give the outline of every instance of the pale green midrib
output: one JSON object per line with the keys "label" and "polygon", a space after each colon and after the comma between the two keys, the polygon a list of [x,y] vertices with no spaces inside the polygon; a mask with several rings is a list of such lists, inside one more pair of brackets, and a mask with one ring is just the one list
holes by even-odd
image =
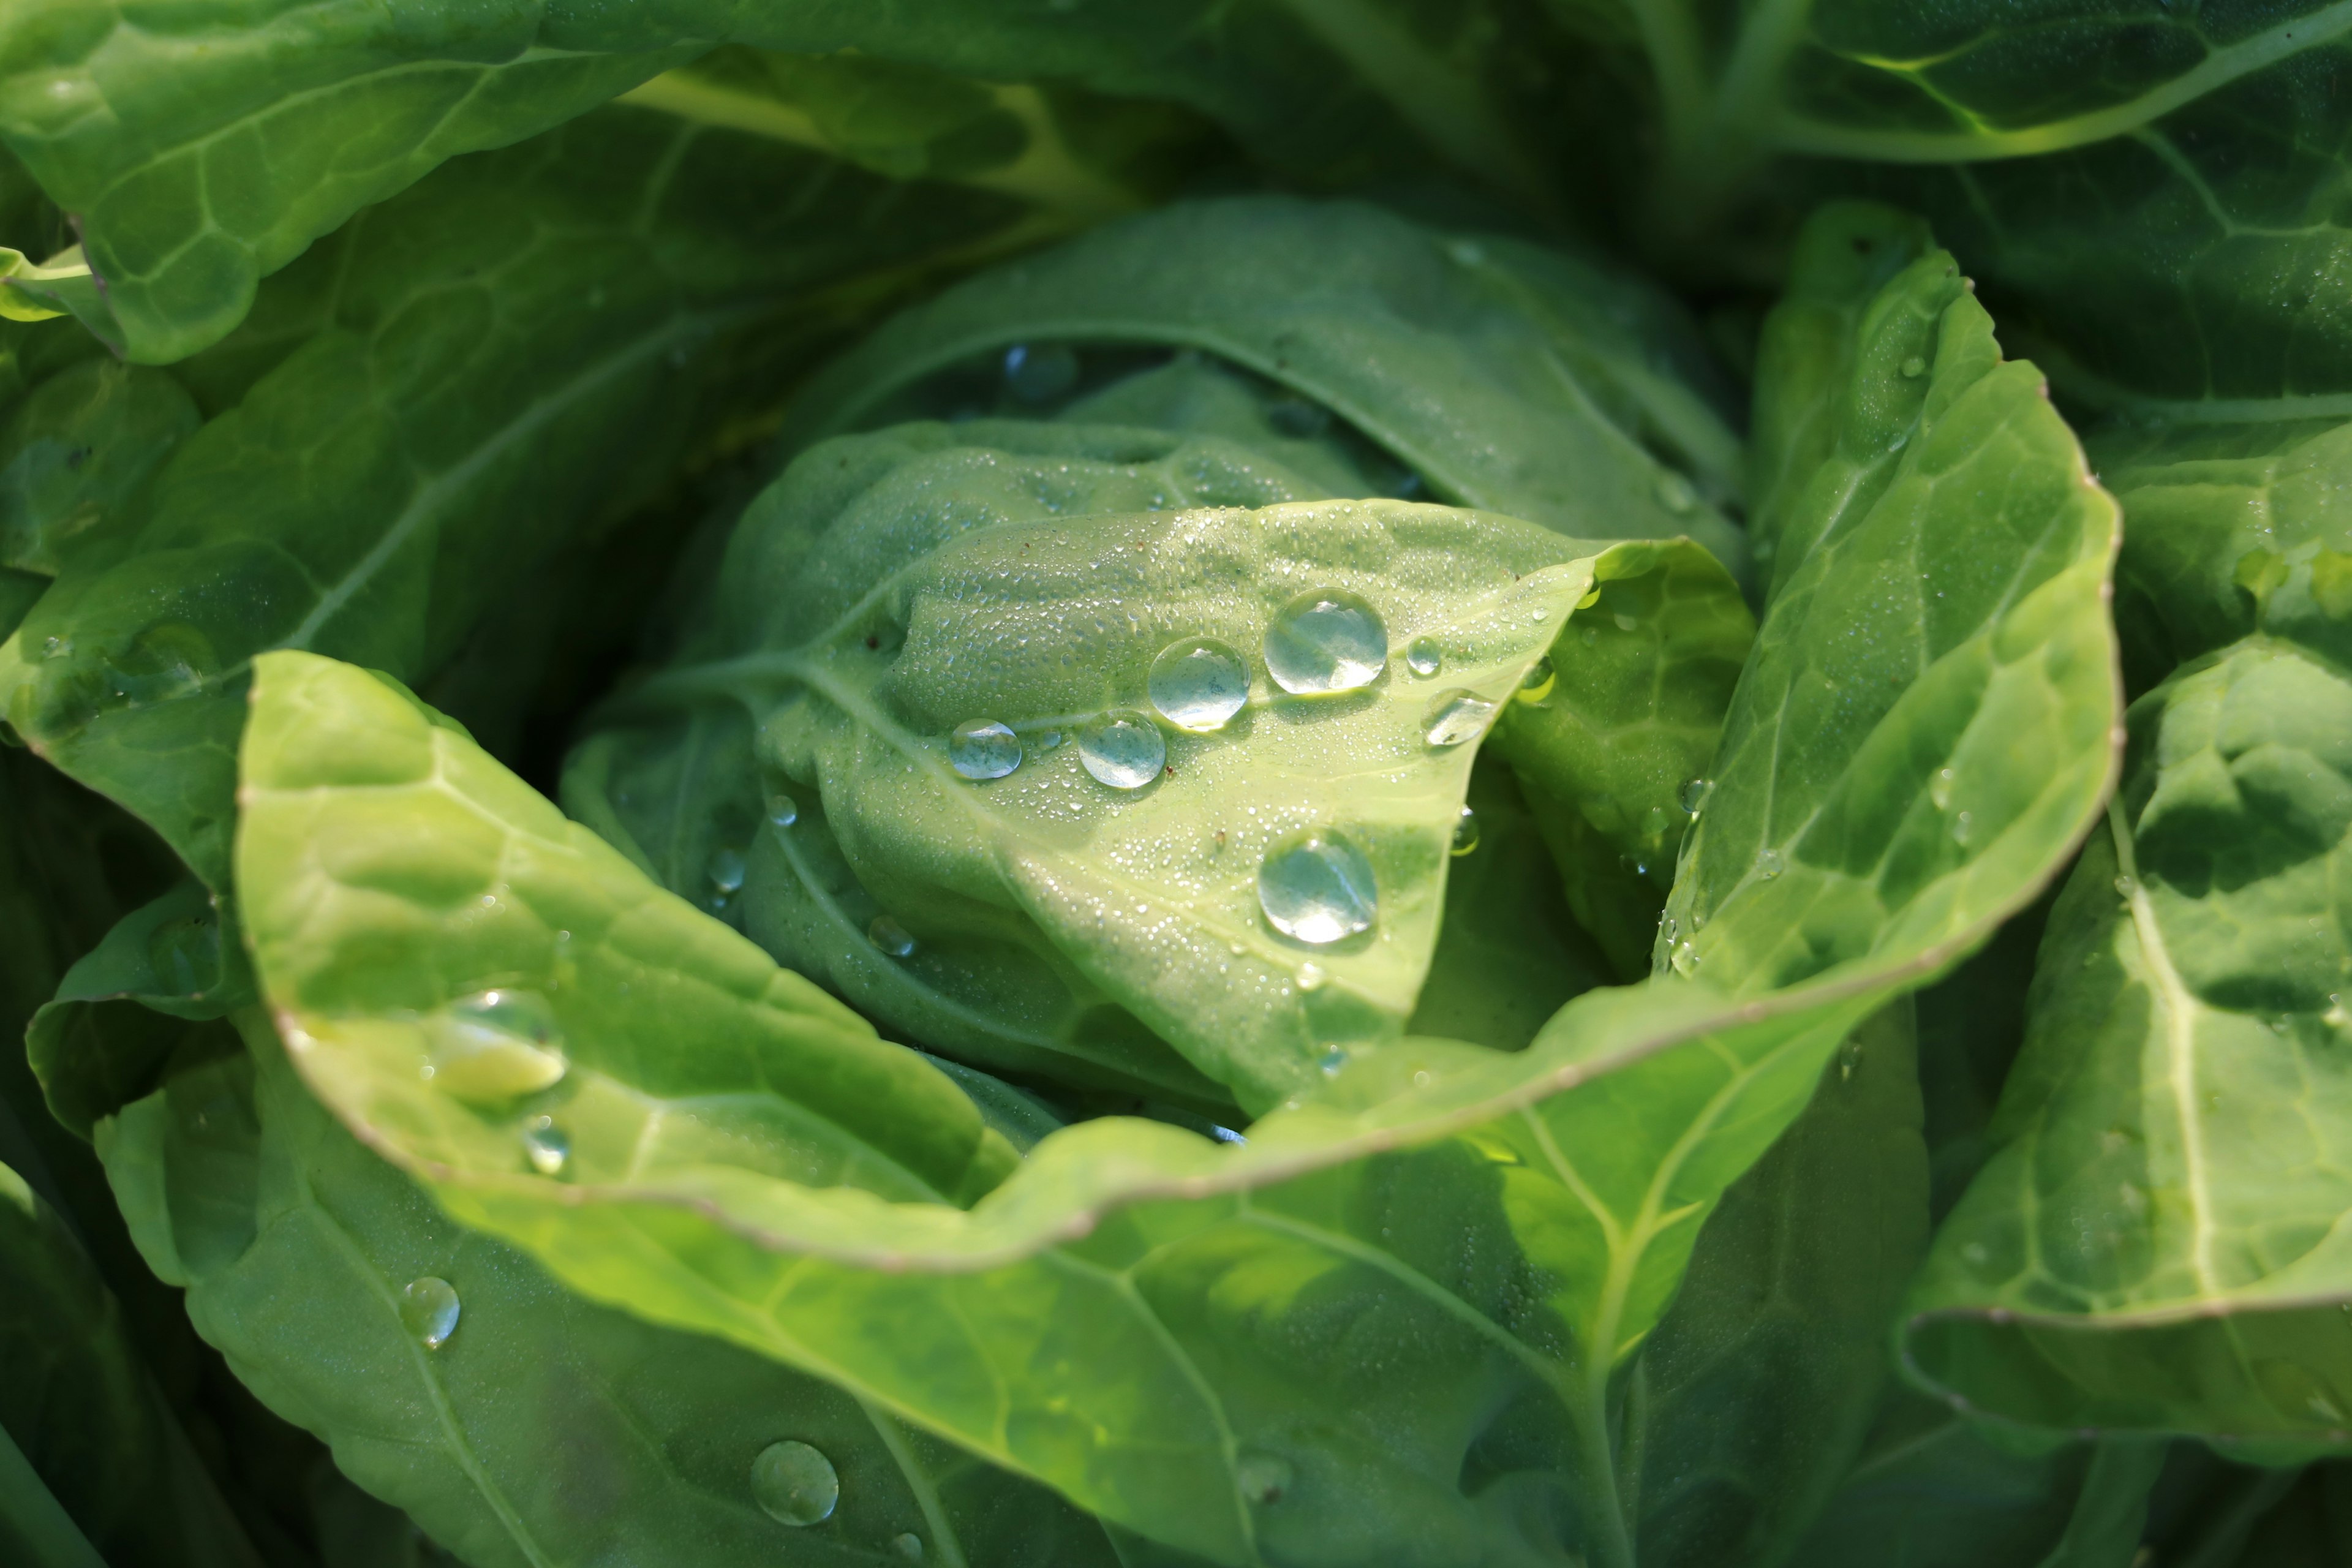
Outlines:
{"label": "pale green midrib", "polygon": [[2138,876],[2134,838],[2118,805],[2111,800],[2106,811],[2119,872],[2130,890],[2126,897],[2138,944],[2164,1017],[2167,1077],[2181,1143],[2185,1183],[2192,1217],[2190,1261],[2201,1298],[2211,1300],[2223,1293],[2214,1279],[2212,1255],[2213,1228],[2203,1131],[2197,1111],[2196,1015],[2203,1009],[2175,969],[2146,887]]}
{"label": "pale green midrib", "polygon": [[1856,129],[1791,116],[1750,122],[1783,152],[1894,163],[1940,163],[1997,160],[2072,150],[2131,132],[2266,68],[2352,31],[2352,0],[2335,0],[2334,4],[2209,52],[2198,65],[2131,100],[2035,126],[2011,130],[1950,132]]}
{"label": "pale green midrib", "polygon": [[918,1461],[895,1419],[866,1398],[853,1391],[853,1396],[905,1479],[933,1537],[932,1543],[940,1549],[942,1568],[968,1568],[967,1559],[959,1538],[940,1500],[935,1481]]}
{"label": "pale green midrib", "polygon": [[384,1307],[431,1402],[445,1447],[532,1568],[562,1568],[543,1548],[480,1460],[426,1351],[402,1323],[394,1288],[329,1206],[319,1199],[307,1169],[298,1161],[289,1162],[304,1207],[316,1215],[316,1223]]}

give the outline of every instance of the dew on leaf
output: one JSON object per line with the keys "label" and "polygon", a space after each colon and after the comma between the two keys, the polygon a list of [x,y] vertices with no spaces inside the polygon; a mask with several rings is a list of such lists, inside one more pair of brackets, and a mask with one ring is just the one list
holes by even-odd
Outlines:
{"label": "dew on leaf", "polygon": [[740,890],[745,883],[748,868],[748,859],[740,849],[730,847],[722,847],[713,851],[706,867],[706,876],[712,888],[720,894],[731,894]]}
{"label": "dew on leaf", "polygon": [[1265,1506],[1278,1502],[1289,1489],[1293,1481],[1293,1469],[1289,1463],[1279,1457],[1263,1454],[1244,1454],[1237,1461],[1234,1472],[1237,1488],[1244,1499],[1254,1504]]}
{"label": "dew on leaf", "polygon": [[1166,763],[1165,742],[1153,720],[1137,711],[1114,711],[1101,716],[1082,733],[1079,742],[1080,760],[1087,772],[1099,782],[1119,789],[1139,789],[1159,777]]}
{"label": "dew on leaf", "polygon": [[1457,858],[1467,856],[1477,848],[1480,841],[1480,829],[1478,820],[1472,806],[1465,805],[1461,809],[1453,832],[1449,847],[1451,856]]}
{"label": "dew on leaf", "polygon": [[1148,692],[1154,709],[1179,729],[1195,732],[1215,731],[1240,711],[1247,701],[1250,676],[1244,656],[1222,640],[1197,636],[1169,645],[1153,661],[1148,677]]}
{"label": "dew on leaf", "polygon": [[1073,390],[1079,377],[1079,364],[1076,352],[1065,344],[1014,345],[1005,352],[1003,363],[1005,384],[1013,396],[1024,403],[1043,404],[1061,398]]}
{"label": "dew on leaf", "polygon": [[403,1289],[397,1307],[404,1329],[428,1350],[437,1350],[449,1340],[458,1322],[461,1308],[457,1293],[447,1280],[432,1275],[413,1279]]}
{"label": "dew on leaf", "polygon": [[431,1047],[427,1075],[438,1089],[467,1102],[498,1102],[546,1089],[563,1079],[568,1065],[562,1052],[562,1028],[546,996],[526,989],[497,988],[467,995],[440,1010],[427,1023]]}
{"label": "dew on leaf", "polygon": [[1523,677],[1516,696],[1517,700],[1531,704],[1539,704],[1550,696],[1556,687],[1556,675],[1553,664],[1549,656],[1539,658]]}
{"label": "dew on leaf", "polygon": [[1359,847],[1335,829],[1319,829],[1294,836],[1272,850],[1261,864],[1257,878],[1258,900],[1269,923],[1279,932],[1300,942],[1321,946],[1369,930],[1378,918],[1378,895],[1371,866]]}
{"label": "dew on leaf", "polygon": [[1318,1066],[1321,1073],[1328,1078],[1337,1077],[1345,1068],[1349,1059],[1348,1053],[1341,1047],[1332,1046],[1326,1048],[1318,1059]]}
{"label": "dew on leaf", "polygon": [[2116,891],[2119,896],[2127,900],[2136,897],[2139,890],[2139,886],[2135,878],[2127,874],[2116,877],[2113,883]]}
{"label": "dew on leaf", "polygon": [[780,829],[792,827],[797,821],[799,814],[796,802],[788,795],[779,793],[770,797],[767,806],[767,819],[772,826]]}
{"label": "dew on leaf", "polygon": [[1767,881],[1774,879],[1782,875],[1785,868],[1785,862],[1781,852],[1774,848],[1767,847],[1759,852],[1755,865],[1757,873],[1759,879]]}
{"label": "dew on leaf", "polygon": [[1443,668],[1443,651],[1436,638],[1424,635],[1414,639],[1408,647],[1405,656],[1406,666],[1411,674],[1421,679],[1433,677]]}
{"label": "dew on leaf", "polygon": [[917,949],[917,940],[896,920],[887,914],[877,916],[869,924],[867,930],[868,939],[876,948],[889,957],[902,959],[911,956]]}
{"label": "dew on leaf", "polygon": [[839,1500],[839,1479],[833,1463],[819,1449],[798,1440],[784,1440],[769,1445],[752,1460],[751,1484],[754,1500],[764,1512],[783,1524],[799,1528],[819,1524],[833,1515]]}
{"label": "dew on leaf", "polygon": [[1314,589],[1295,597],[1278,611],[1265,638],[1265,661],[1270,677],[1286,691],[1306,696],[1360,689],[1377,679],[1387,663],[1387,642],[1384,623],[1367,600],[1347,589]]}
{"label": "dew on leaf", "polygon": [[1925,373],[1927,367],[1927,362],[1923,356],[1915,355],[1905,359],[1900,367],[1902,375],[1907,379],[1916,378]]}
{"label": "dew on leaf", "polygon": [[903,1560],[911,1563],[919,1563],[924,1559],[925,1546],[920,1537],[909,1531],[895,1536],[890,1543],[892,1551]]}
{"label": "dew on leaf", "polygon": [[532,1169],[541,1175],[552,1177],[561,1174],[568,1163],[571,1148],[569,1137],[547,1114],[530,1119],[520,1135],[526,1156]]}
{"label": "dew on leaf", "polygon": [[1963,810],[1956,814],[1951,826],[1950,833],[1955,843],[1965,847],[1970,840],[1973,830],[1973,820],[1971,812]]}
{"label": "dew on leaf", "polygon": [[1435,749],[1449,749],[1482,736],[1497,711],[1500,705],[1465,689],[1455,689],[1439,694],[1429,702],[1423,713],[1423,741]]}
{"label": "dew on leaf", "polygon": [[1687,976],[1696,972],[1700,963],[1700,956],[1694,943],[1686,940],[1676,943],[1670,953],[1670,964],[1676,973]]}
{"label": "dew on leaf", "polygon": [[1295,982],[1299,991],[1306,993],[1318,990],[1326,983],[1327,973],[1320,965],[1311,963],[1300,964],[1295,974]]}
{"label": "dew on leaf", "polygon": [[1004,777],[1018,769],[1024,756],[1020,741],[1009,726],[993,720],[972,720],[958,725],[950,733],[949,750],[950,766],[963,779],[984,781]]}
{"label": "dew on leaf", "polygon": [[1690,483],[1681,474],[1671,469],[1661,470],[1656,481],[1655,491],[1659,503],[1671,512],[1681,513],[1689,510],[1696,501],[1696,494]]}

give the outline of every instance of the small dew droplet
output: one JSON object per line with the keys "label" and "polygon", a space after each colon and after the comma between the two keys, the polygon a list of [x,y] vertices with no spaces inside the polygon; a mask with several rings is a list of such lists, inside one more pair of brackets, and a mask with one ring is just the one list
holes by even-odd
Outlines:
{"label": "small dew droplet", "polygon": [[1684,941],[1675,945],[1670,956],[1671,964],[1675,973],[1687,976],[1696,973],[1700,963],[1700,956],[1694,943],[1688,941]]}
{"label": "small dew droplet", "polygon": [[1268,921],[1281,934],[1316,946],[1331,943],[1371,928],[1378,915],[1377,886],[1370,861],[1349,838],[1334,829],[1322,829],[1295,836],[1272,850],[1261,864],[1257,878],[1258,900]]}
{"label": "small dew droplet", "polygon": [[1348,1054],[1343,1047],[1332,1046],[1326,1048],[1318,1059],[1318,1065],[1320,1071],[1326,1078],[1335,1078],[1346,1068],[1349,1058]]}
{"label": "small dew droplet", "polygon": [[889,957],[901,960],[910,956],[916,952],[917,941],[902,925],[888,915],[878,915],[868,924],[867,932],[869,940],[876,948]]}
{"label": "small dew droplet", "polygon": [[706,868],[706,875],[712,888],[720,894],[732,894],[743,888],[748,869],[748,860],[742,850],[730,847],[722,847],[713,851]]}
{"label": "small dew droplet", "polygon": [[814,1526],[831,1517],[838,1503],[840,1488],[837,1471],[824,1453],[803,1441],[786,1440],[769,1445],[752,1460],[751,1484],[754,1500],[764,1512],[780,1522],[795,1528]]}
{"label": "small dew droplet", "polygon": [[1228,645],[1213,638],[1195,637],[1171,644],[1155,658],[1147,679],[1151,705],[1176,728],[1197,733],[1218,731],[1245,706],[1251,677],[1243,655]]}
{"label": "small dew droplet", "polygon": [[1556,686],[1556,673],[1551,659],[1548,656],[1539,658],[1523,677],[1516,696],[1517,700],[1530,704],[1540,704],[1551,695]]}
{"label": "small dew droplet", "polygon": [[977,782],[1003,778],[1018,769],[1024,757],[1020,740],[1007,725],[993,720],[974,720],[957,725],[950,736],[949,753],[950,767],[961,777]]}
{"label": "small dew droplet", "polygon": [[790,795],[780,793],[770,797],[767,807],[767,819],[772,826],[780,829],[789,828],[796,824],[799,815],[797,804]]}
{"label": "small dew droplet", "polygon": [[2139,890],[2139,885],[2134,878],[2127,874],[2116,876],[2114,879],[2114,889],[2119,896],[2127,900],[2136,897]]}
{"label": "small dew droplet", "polygon": [[1137,711],[1114,711],[1101,716],[1082,733],[1079,740],[1080,760],[1086,771],[1099,782],[1118,789],[1139,789],[1159,778],[1167,760],[1165,742],[1153,720]]}
{"label": "small dew droplet", "polygon": [[1265,637],[1265,660],[1269,676],[1286,691],[1303,696],[1356,689],[1372,683],[1386,667],[1387,647],[1385,625],[1368,601],[1348,590],[1328,588],[1307,591],[1292,599],[1276,614]]}
{"label": "small dew droplet", "polygon": [[432,1017],[426,1026],[432,1047],[426,1076],[440,1089],[462,1100],[479,1104],[507,1100],[551,1088],[564,1077],[568,1065],[561,1050],[562,1033],[551,1005],[544,996],[530,990],[502,988],[484,991],[452,1003]]}
{"label": "small dew droplet", "polygon": [[1405,660],[1408,670],[1416,678],[1424,679],[1433,677],[1443,668],[1443,650],[1434,637],[1423,636],[1414,639],[1407,648]]}
{"label": "small dew droplet", "polygon": [[533,1170],[541,1175],[551,1177],[561,1174],[568,1163],[571,1148],[569,1137],[547,1114],[530,1119],[520,1134],[527,1159]]}
{"label": "small dew droplet", "polygon": [[1310,962],[1300,965],[1295,974],[1295,983],[1301,993],[1309,993],[1318,990],[1327,982],[1327,973],[1321,966]]}
{"label": "small dew droplet", "polygon": [[1465,804],[1461,809],[1451,837],[1450,855],[1455,858],[1466,856],[1477,848],[1480,839],[1479,823],[1473,808]]}
{"label": "small dew droplet", "polygon": [[1040,752],[1047,752],[1057,750],[1064,742],[1065,736],[1058,731],[1047,731],[1038,737],[1037,747]]}
{"label": "small dew droplet", "polygon": [[916,1563],[923,1561],[925,1554],[925,1546],[920,1537],[911,1532],[897,1535],[890,1543],[892,1551],[904,1561]]}
{"label": "small dew droplet", "polygon": [[1973,820],[1971,812],[1964,810],[1955,814],[1950,831],[1955,844],[1966,846],[1971,839],[1973,829]]}
{"label": "small dew droplet", "polygon": [[1497,711],[1500,705],[1465,689],[1455,689],[1439,694],[1429,702],[1423,713],[1423,738],[1431,748],[1449,749],[1482,736]]}
{"label": "small dew droplet", "polygon": [[1925,374],[1927,366],[1925,357],[1915,355],[1906,359],[1902,363],[1900,368],[1902,375],[1907,379],[1916,378]]}
{"label": "small dew droplet", "polygon": [[1938,770],[1928,790],[1931,802],[1938,811],[1949,808],[1953,785],[1957,776],[1954,769],[1948,766]]}
{"label": "small dew droplet", "polygon": [[1293,1484],[1292,1465],[1279,1457],[1262,1454],[1244,1454],[1236,1463],[1234,1474],[1237,1487],[1244,1499],[1254,1505],[1267,1506],[1280,1501]]}
{"label": "small dew droplet", "polygon": [[449,1340],[458,1322],[461,1308],[458,1295],[447,1280],[428,1275],[410,1281],[403,1289],[397,1308],[404,1328],[428,1350],[437,1350]]}
{"label": "small dew droplet", "polygon": [[1760,879],[1769,881],[1779,878],[1786,868],[1783,855],[1777,849],[1767,847],[1759,852],[1756,863],[1756,870]]}
{"label": "small dew droplet", "polygon": [[1679,792],[1678,799],[1683,812],[1695,818],[1701,815],[1714,788],[1713,782],[1702,778],[1686,781]]}

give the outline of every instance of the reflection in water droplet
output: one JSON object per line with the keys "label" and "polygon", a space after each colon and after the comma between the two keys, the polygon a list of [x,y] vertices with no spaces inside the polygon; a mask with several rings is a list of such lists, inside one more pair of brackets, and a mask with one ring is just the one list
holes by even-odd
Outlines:
{"label": "reflection in water droplet", "polygon": [[1906,359],[1902,363],[1900,368],[1902,375],[1906,378],[1916,378],[1924,374],[1927,367],[1925,357],[1915,355]]}
{"label": "reflection in water droplet", "polygon": [[1468,855],[1477,848],[1480,839],[1480,831],[1478,820],[1472,807],[1466,805],[1462,807],[1452,836],[1450,852],[1453,857],[1458,858]]}
{"label": "reflection in water droplet", "polygon": [[2127,874],[2116,876],[2114,879],[2114,888],[2117,894],[2127,900],[2132,899],[2138,893],[2139,886],[2135,878]]}
{"label": "reflection in water droplet", "polygon": [[706,868],[706,874],[712,888],[721,894],[731,894],[741,889],[749,868],[747,858],[741,850],[730,847],[722,847],[713,851]]}
{"label": "reflection in water droplet", "polygon": [[1777,879],[1784,872],[1785,865],[1783,857],[1778,849],[1767,847],[1759,852],[1756,861],[1756,870],[1760,879],[1767,881]]}
{"label": "reflection in water droplet", "polygon": [[1349,1058],[1345,1049],[1335,1045],[1328,1047],[1318,1059],[1318,1067],[1325,1077],[1337,1077],[1346,1067]]}
{"label": "reflection in water droplet", "polygon": [[755,1501],[769,1516],[788,1526],[803,1527],[818,1524],[833,1515],[839,1499],[839,1479],[834,1465],[820,1450],[802,1441],[785,1440],[771,1444],[753,1459],[750,1482]]}
{"label": "reflection in water droplet", "polygon": [[1234,1472],[1237,1488],[1244,1499],[1254,1504],[1264,1506],[1278,1502],[1290,1489],[1293,1479],[1292,1466],[1286,1460],[1274,1455],[1244,1454],[1236,1464]]}
{"label": "reflection in water droplet", "polygon": [[1007,389],[1020,401],[1032,404],[1050,402],[1067,395],[1076,385],[1080,372],[1076,354],[1070,347],[1063,344],[1015,345],[1005,352],[1003,363]]}
{"label": "reflection in water droplet", "polygon": [[1531,704],[1539,704],[1550,696],[1556,685],[1556,672],[1549,655],[1538,658],[1523,678],[1516,695],[1517,700]]}
{"label": "reflection in water droplet", "polygon": [[1023,747],[1013,731],[1003,723],[990,720],[971,720],[959,725],[950,732],[949,752],[950,766],[962,778],[977,781],[994,780],[1015,772],[1023,759]]}
{"label": "reflection in water droplet", "polygon": [[1148,716],[1133,711],[1114,711],[1101,716],[1082,733],[1079,742],[1081,762],[1087,772],[1099,782],[1121,789],[1139,789],[1160,776],[1165,764],[1165,742],[1157,726]]}
{"label": "reflection in water droplet", "polygon": [[429,1351],[438,1349],[452,1336],[460,1316],[460,1302],[457,1292],[447,1280],[428,1275],[411,1281],[403,1289],[397,1308],[404,1328]]}
{"label": "reflection in water droplet", "polygon": [[1277,613],[1265,637],[1265,661],[1270,677],[1286,690],[1297,694],[1318,694],[1360,689],[1375,681],[1386,665],[1387,647],[1385,626],[1368,601],[1349,591],[1333,588],[1308,591],[1295,597]]}
{"label": "reflection in water droplet", "polygon": [[1460,745],[1483,734],[1500,706],[1465,689],[1455,689],[1438,694],[1426,707],[1423,716],[1424,741],[1433,748],[1444,749]]}
{"label": "reflection in water droplet", "polygon": [[1688,941],[1683,941],[1675,946],[1671,953],[1670,962],[1675,972],[1686,976],[1695,973],[1699,965],[1700,958],[1695,944]]}
{"label": "reflection in water droplet", "polygon": [[903,959],[912,955],[917,948],[916,939],[898,922],[887,915],[879,915],[870,922],[867,931],[868,939],[877,950],[893,958]]}
{"label": "reflection in water droplet", "polygon": [[895,1537],[890,1543],[893,1551],[903,1560],[912,1563],[921,1563],[925,1554],[925,1546],[920,1537],[911,1532],[907,1532]]}
{"label": "reflection in water droplet", "polygon": [[560,1174],[567,1164],[571,1150],[569,1136],[547,1115],[541,1115],[529,1121],[520,1134],[528,1162],[538,1173],[551,1177]]}
{"label": "reflection in water droplet", "polygon": [[1704,779],[1693,779],[1685,783],[1679,793],[1679,802],[1685,813],[1694,817],[1700,815],[1714,789],[1713,782]]}
{"label": "reflection in water droplet", "polygon": [[1931,803],[1939,810],[1948,809],[1956,773],[1954,769],[1948,766],[1938,770],[1929,790]]}
{"label": "reflection in water droplet", "polygon": [[440,1089],[465,1101],[484,1102],[506,1100],[548,1089],[562,1079],[568,1068],[562,1051],[562,1029],[548,998],[530,990],[505,988],[484,991],[448,1005],[427,1022],[431,1053],[427,1076]]}
{"label": "reflection in water droplet", "polygon": [[1218,731],[1246,704],[1250,678],[1245,660],[1238,651],[1218,639],[1195,637],[1171,644],[1154,659],[1148,677],[1149,698],[1159,712],[1180,729],[1196,732]]}
{"label": "reflection in water droplet", "polygon": [[1333,828],[1296,835],[1270,852],[1260,866],[1257,879],[1258,900],[1270,924],[1280,932],[1300,942],[1321,946],[1370,929],[1378,915],[1377,889],[1370,863],[1351,840]]}
{"label": "reflection in water droplet", "polygon": [[1688,481],[1678,472],[1669,469],[1661,471],[1656,481],[1656,493],[1659,502],[1669,511],[1679,513],[1688,510],[1696,502],[1696,494]]}
{"label": "reflection in water droplet", "polygon": [[792,827],[797,821],[799,813],[796,802],[790,795],[780,793],[770,797],[767,808],[767,818],[772,826],[780,829]]}
{"label": "reflection in water droplet", "polygon": [[1443,650],[1434,637],[1423,636],[1414,639],[1408,647],[1405,656],[1406,667],[1414,677],[1424,679],[1434,676],[1443,667]]}
{"label": "reflection in water droplet", "polygon": [[1295,983],[1301,993],[1317,991],[1326,983],[1327,973],[1320,965],[1311,963],[1300,964],[1295,975]]}
{"label": "reflection in water droplet", "polygon": [[1964,810],[1956,814],[1951,827],[1951,836],[1956,843],[1964,846],[1969,843],[1972,836],[1973,821],[1971,813]]}

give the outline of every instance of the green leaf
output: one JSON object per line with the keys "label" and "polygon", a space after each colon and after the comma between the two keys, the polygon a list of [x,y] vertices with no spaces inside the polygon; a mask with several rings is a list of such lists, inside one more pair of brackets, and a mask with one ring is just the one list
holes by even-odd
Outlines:
{"label": "green leaf", "polygon": [[76,540],[127,503],[173,447],[197,427],[199,416],[188,392],[163,372],[92,360],[62,371],[36,386],[0,423],[0,565],[55,576]]}
{"label": "green leaf", "polygon": [[838,320],[942,253],[981,241],[1017,215],[1001,197],[942,189],[887,217],[874,209],[889,187],[805,153],[639,110],[613,109],[521,149],[464,161],[356,222],[271,287],[286,301],[257,317],[253,341],[228,343],[178,373],[207,398],[232,388],[232,403],[164,461],[105,551],[79,554],[0,654],[0,716],[45,757],[152,824],[215,891],[226,888],[235,748],[252,655],[270,646],[316,647],[418,679],[446,658],[477,619],[562,542],[591,534],[666,482],[675,465],[723,443],[775,395],[775,380]]}
{"label": "green leaf", "polygon": [[[37,1564],[79,1568],[107,1560],[189,1568],[258,1568],[259,1561],[142,1364],[123,1313],[66,1226],[15,1172],[0,1164],[0,1534]],[[41,1500],[55,1508],[45,1539],[26,1539]]]}
{"label": "green leaf", "polygon": [[[930,1563],[1102,1564],[1112,1562],[1098,1529],[1038,1489],[987,1469],[834,1388],[718,1342],[660,1329],[570,1296],[520,1253],[443,1220],[400,1175],[357,1143],[299,1087],[265,1028],[254,1032],[255,1054],[181,1070],[100,1131],[110,1172],[152,1262],[185,1285],[197,1327],[270,1406],[329,1440],[340,1466],[478,1568],[658,1559],[685,1541],[709,1564],[903,1561],[898,1537],[914,1533]],[[752,1489],[753,1462],[767,1445],[788,1438],[817,1446],[839,1477],[839,1509],[820,1526],[795,1530],[761,1511]],[[447,1281],[458,1302],[455,1331],[428,1350],[403,1317],[404,1290],[419,1278]]]}

